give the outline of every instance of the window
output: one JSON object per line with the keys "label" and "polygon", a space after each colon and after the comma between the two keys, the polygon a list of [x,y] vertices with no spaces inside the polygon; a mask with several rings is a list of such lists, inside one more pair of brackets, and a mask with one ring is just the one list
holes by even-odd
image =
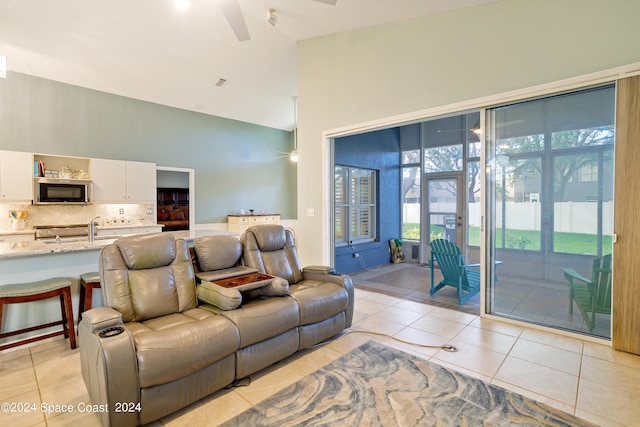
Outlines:
{"label": "window", "polygon": [[427,173],[459,171],[463,170],[463,148],[462,144],[456,144],[456,145],[433,147],[435,148],[428,148],[424,150],[424,172]]}
{"label": "window", "polygon": [[335,166],[335,240],[337,245],[353,244],[376,239],[376,224],[375,220],[376,206],[376,174],[374,170],[359,168],[352,168],[344,166]]}
{"label": "window", "polygon": [[578,182],[594,182],[598,181],[598,168],[597,164],[592,163],[581,167],[578,173]]}
{"label": "window", "polygon": [[402,239],[419,241],[420,237],[420,212],[421,198],[420,149],[412,149],[401,151],[402,173]]}

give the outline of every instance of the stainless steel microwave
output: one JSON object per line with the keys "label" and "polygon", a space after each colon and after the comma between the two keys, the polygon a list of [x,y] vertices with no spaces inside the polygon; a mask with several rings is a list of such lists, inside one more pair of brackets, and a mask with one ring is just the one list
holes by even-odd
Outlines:
{"label": "stainless steel microwave", "polygon": [[62,179],[49,178],[38,178],[34,180],[34,204],[92,204],[92,182],[88,180]]}

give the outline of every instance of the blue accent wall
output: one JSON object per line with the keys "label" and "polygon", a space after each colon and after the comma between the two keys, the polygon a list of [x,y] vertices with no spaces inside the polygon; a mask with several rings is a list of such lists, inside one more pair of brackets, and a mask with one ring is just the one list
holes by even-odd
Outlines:
{"label": "blue accent wall", "polygon": [[[393,128],[335,139],[334,154],[334,161],[336,165],[372,169],[377,171],[377,196],[378,208],[376,213],[377,223],[377,241],[373,242],[354,245],[355,250],[349,245],[336,247],[334,265],[337,271],[346,274],[384,264],[390,263],[389,240],[400,236],[401,231],[400,192],[400,133],[398,128]],[[357,259],[352,255],[356,252],[360,255]]]}

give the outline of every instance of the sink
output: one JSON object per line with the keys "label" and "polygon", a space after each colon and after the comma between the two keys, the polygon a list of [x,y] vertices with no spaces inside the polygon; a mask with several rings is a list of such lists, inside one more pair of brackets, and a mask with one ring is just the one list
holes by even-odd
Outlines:
{"label": "sink", "polygon": [[[89,240],[85,237],[81,237],[77,238],[62,238],[60,239],[60,243],[64,243],[88,241]],[[57,242],[54,238],[53,240],[47,239],[39,240],[39,242],[46,244],[57,244]]]}
{"label": "sink", "polygon": [[[79,237],[75,238],[61,238],[60,241],[61,245],[62,243],[85,242],[90,243],[87,237]],[[96,236],[94,240],[97,241],[114,240],[119,238],[123,236],[115,235],[110,235],[106,236]],[[41,239],[36,241],[48,245],[51,244],[55,244],[57,243],[55,239]]]}

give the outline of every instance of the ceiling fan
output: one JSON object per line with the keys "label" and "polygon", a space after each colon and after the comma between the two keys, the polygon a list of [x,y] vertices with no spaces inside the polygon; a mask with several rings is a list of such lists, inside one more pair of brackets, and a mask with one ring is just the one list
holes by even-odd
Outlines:
{"label": "ceiling fan", "polygon": [[[238,0],[220,0],[220,6],[223,14],[229,23],[238,40],[241,41],[245,41],[250,40],[250,36],[248,30],[244,17],[239,5]],[[330,5],[336,5],[337,0],[312,0],[314,1]]]}
{"label": "ceiling fan", "polygon": [[284,158],[288,157],[292,162],[298,162],[299,158],[297,148],[297,96],[292,96],[291,98],[294,103],[294,107],[293,111],[294,115],[293,144],[293,150],[289,152],[284,152],[276,151],[279,155],[275,158]]}

